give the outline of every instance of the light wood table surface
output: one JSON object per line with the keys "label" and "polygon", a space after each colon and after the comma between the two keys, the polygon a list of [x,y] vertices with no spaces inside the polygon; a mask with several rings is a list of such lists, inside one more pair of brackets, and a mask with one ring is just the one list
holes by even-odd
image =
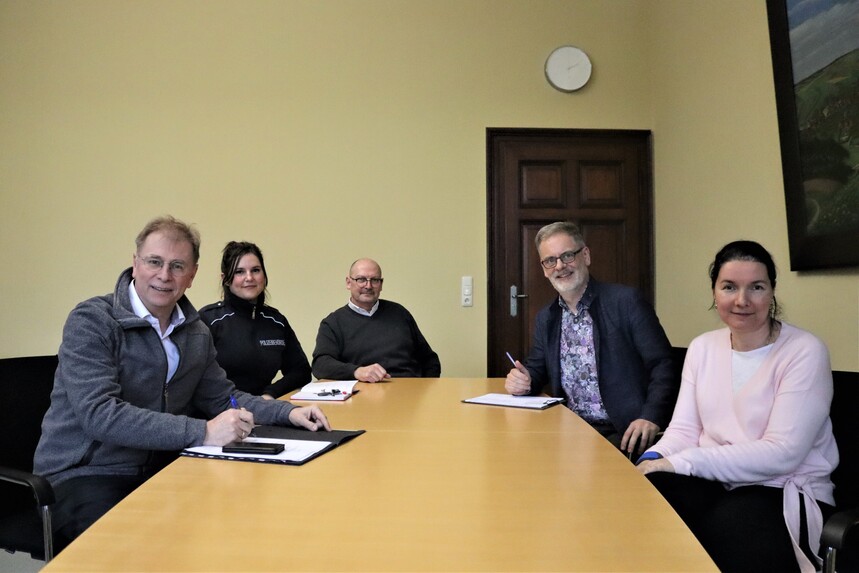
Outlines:
{"label": "light wood table surface", "polygon": [[563,405],[540,411],[466,404],[460,400],[492,392],[503,392],[503,379],[397,379],[383,384],[358,384],[359,393],[346,402],[321,404],[336,429],[367,429],[366,433],[300,467],[181,457],[120,503],[53,560],[43,571],[514,571],[717,571],[714,564],[674,511],[622,455]]}

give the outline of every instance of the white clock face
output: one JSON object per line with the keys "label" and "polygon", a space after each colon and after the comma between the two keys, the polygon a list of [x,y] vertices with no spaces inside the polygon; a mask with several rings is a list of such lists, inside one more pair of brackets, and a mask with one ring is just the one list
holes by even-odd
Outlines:
{"label": "white clock face", "polygon": [[591,76],[592,66],[590,59],[582,50],[573,46],[563,46],[556,49],[549,55],[545,65],[545,76],[552,86],[561,91],[568,92],[576,91],[584,86]]}

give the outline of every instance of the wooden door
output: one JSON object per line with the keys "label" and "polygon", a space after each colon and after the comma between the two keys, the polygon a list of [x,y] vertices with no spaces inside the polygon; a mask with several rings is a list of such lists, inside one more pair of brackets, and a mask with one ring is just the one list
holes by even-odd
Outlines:
{"label": "wooden door", "polygon": [[490,377],[505,376],[511,366],[504,352],[524,361],[530,348],[535,316],[541,308],[556,298],[557,294],[543,275],[533,239],[541,227],[554,221],[569,220],[579,225],[591,253],[591,274],[599,280],[636,286],[653,302],[653,243],[651,133],[642,130],[516,129],[487,129],[488,177],[487,217],[488,247],[488,345],[487,370]]}

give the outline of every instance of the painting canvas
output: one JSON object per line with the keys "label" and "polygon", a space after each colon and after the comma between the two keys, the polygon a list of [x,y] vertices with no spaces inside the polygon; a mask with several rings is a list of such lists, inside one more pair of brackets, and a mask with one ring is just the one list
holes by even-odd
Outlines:
{"label": "painting canvas", "polygon": [[767,0],[785,189],[791,262],[791,270],[859,266],[859,0]]}

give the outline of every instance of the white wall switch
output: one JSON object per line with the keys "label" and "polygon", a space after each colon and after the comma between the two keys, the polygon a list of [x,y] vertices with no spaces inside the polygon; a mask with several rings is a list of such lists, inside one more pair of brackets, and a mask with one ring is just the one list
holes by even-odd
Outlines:
{"label": "white wall switch", "polygon": [[473,307],[473,281],[471,276],[463,276],[461,279],[461,307]]}

